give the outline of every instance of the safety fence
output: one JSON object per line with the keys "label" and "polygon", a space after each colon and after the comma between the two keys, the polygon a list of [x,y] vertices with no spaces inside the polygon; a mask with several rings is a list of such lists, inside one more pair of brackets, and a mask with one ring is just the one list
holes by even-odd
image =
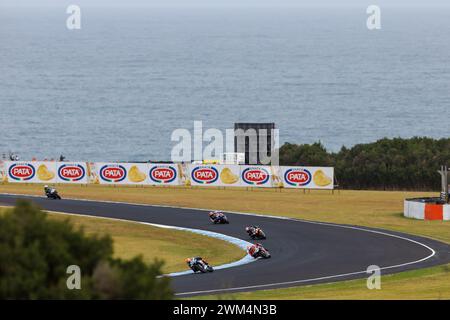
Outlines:
{"label": "safety fence", "polygon": [[404,202],[404,216],[406,217],[423,220],[450,220],[450,204],[442,204],[434,202],[427,202],[425,197],[422,199],[406,199]]}
{"label": "safety fence", "polygon": [[0,182],[19,183],[59,183],[117,185],[155,185],[194,186],[247,187],[317,189],[334,189],[334,167],[299,167],[277,166],[239,165],[202,165],[186,163],[165,164],[149,163],[121,163],[99,162],[62,162],[40,161],[0,161]]}

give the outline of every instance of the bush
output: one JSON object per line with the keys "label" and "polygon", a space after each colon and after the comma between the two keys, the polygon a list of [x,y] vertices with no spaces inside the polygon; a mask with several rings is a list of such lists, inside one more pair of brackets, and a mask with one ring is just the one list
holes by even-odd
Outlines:
{"label": "bush", "polygon": [[[82,229],[76,229],[67,221],[63,222],[48,220],[46,214],[29,202],[25,201],[18,201],[16,207],[0,216],[0,299],[155,299],[171,299],[173,295],[167,278],[157,278],[161,273],[162,262],[157,261],[150,265],[145,264],[140,256],[130,261],[112,258],[113,250],[112,239],[108,236],[86,236]],[[69,276],[66,272],[68,265],[78,265],[81,270],[81,290],[68,290],[66,283]]]}

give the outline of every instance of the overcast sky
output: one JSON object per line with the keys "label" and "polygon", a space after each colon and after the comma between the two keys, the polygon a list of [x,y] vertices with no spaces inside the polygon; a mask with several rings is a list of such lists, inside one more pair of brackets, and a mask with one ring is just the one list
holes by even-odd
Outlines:
{"label": "overcast sky", "polygon": [[0,0],[0,8],[2,5],[11,6],[65,6],[71,4],[76,4],[82,6],[153,6],[188,7],[192,6],[211,7],[227,7],[234,6],[244,7],[248,6],[255,7],[264,7],[268,6],[275,7],[296,6],[300,7],[305,6],[320,6],[325,7],[348,6],[366,6],[374,4],[387,7],[391,6],[412,7],[418,6],[423,7],[450,6],[450,0]]}

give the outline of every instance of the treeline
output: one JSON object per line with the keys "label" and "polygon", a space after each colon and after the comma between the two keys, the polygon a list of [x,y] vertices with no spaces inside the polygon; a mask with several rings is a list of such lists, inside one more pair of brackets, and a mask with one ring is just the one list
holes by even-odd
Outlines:
{"label": "treeline", "polygon": [[450,139],[435,139],[423,137],[415,137],[408,139],[397,138],[391,139],[384,138],[373,143],[359,144],[350,148],[342,147],[338,153],[329,153],[321,143],[299,145],[287,143],[280,148],[280,164],[296,166],[335,166],[335,174],[337,182],[341,188],[350,189],[404,190],[427,190],[440,191],[440,178],[437,172],[441,165],[450,165]]}

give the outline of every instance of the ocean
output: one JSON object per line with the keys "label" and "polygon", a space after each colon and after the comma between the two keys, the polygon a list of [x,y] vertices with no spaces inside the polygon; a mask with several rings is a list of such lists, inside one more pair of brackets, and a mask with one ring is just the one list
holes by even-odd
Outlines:
{"label": "ocean", "polygon": [[65,6],[49,8],[0,8],[0,153],[17,152],[21,159],[57,158],[62,153],[70,160],[115,161],[169,160],[172,147],[171,134],[177,128],[193,129],[193,121],[203,121],[204,128],[233,128],[234,122],[275,122],[280,132],[280,142],[309,143],[320,141],[330,150],[336,151],[345,146],[374,141],[383,137],[429,136],[437,138],[450,136],[450,9],[428,9],[382,8],[382,30],[369,31],[366,26],[366,7],[342,8],[238,8],[108,8],[82,7],[81,30],[67,30]]}

